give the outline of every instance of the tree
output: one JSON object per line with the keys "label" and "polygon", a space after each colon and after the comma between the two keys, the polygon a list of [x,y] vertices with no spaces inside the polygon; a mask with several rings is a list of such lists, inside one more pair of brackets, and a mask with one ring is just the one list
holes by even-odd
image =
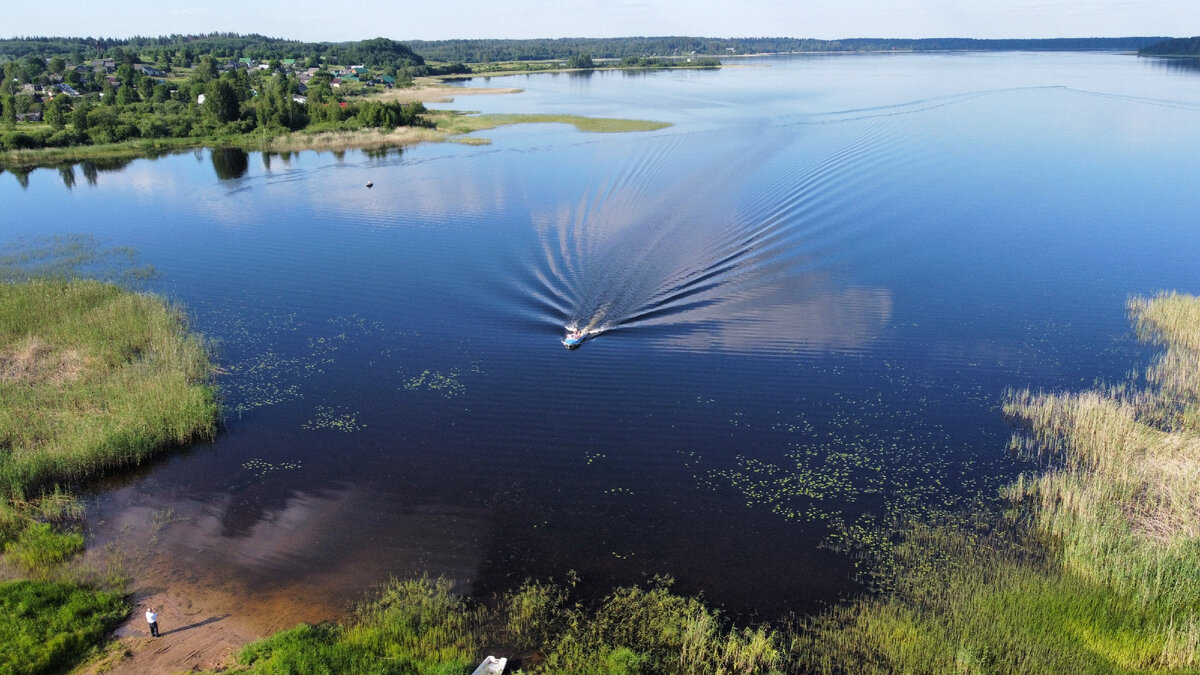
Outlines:
{"label": "tree", "polygon": [[218,70],[216,62],[211,55],[203,55],[193,73],[193,77],[197,79],[201,82],[208,82],[218,77]]}
{"label": "tree", "polygon": [[0,98],[0,105],[3,122],[6,127],[11,129],[16,125],[16,111],[15,102],[11,94],[7,94]]}
{"label": "tree", "polygon": [[590,55],[584,54],[574,54],[567,60],[567,66],[570,68],[583,69],[590,69],[596,67]]}
{"label": "tree", "polygon": [[67,115],[70,111],[70,106],[69,97],[62,93],[52,98],[49,103],[44,106],[45,117],[45,121],[49,123],[54,130],[62,130],[65,126]]}
{"label": "tree", "polygon": [[225,79],[215,79],[208,82],[205,89],[205,99],[204,106],[220,123],[227,123],[239,118],[239,103],[235,89],[232,83]]}
{"label": "tree", "polygon": [[116,104],[124,106],[140,102],[141,98],[136,87],[131,84],[124,84],[117,90],[116,97]]}
{"label": "tree", "polygon": [[85,132],[88,128],[88,119],[90,110],[92,106],[85,100],[80,101],[73,109],[71,121],[74,128],[77,132]]}

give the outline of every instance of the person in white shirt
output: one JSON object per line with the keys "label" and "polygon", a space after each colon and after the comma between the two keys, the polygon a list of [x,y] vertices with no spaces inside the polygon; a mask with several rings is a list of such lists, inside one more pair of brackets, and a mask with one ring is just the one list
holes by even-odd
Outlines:
{"label": "person in white shirt", "polygon": [[147,621],[150,629],[151,635],[156,638],[159,637],[158,623],[157,622],[158,615],[154,608],[148,608],[145,615]]}

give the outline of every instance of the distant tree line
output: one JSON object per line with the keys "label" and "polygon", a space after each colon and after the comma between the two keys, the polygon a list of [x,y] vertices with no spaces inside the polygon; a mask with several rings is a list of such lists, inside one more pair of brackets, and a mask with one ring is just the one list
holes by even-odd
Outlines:
{"label": "distant tree line", "polygon": [[135,63],[144,62],[165,66],[190,67],[204,54],[219,60],[236,60],[244,57],[263,62],[292,59],[315,67],[321,63],[362,64],[374,69],[412,69],[420,71],[425,65],[425,60],[405,45],[385,38],[336,43],[325,42],[315,43],[230,33],[211,33],[195,35],[174,35],[154,38],[136,37],[120,40],[104,38],[41,37],[0,40],[0,62],[20,60],[31,55],[46,58],[60,56],[74,63],[96,58],[124,59],[132,53]]}
{"label": "distant tree line", "polygon": [[1139,50],[1139,55],[1152,56],[1200,56],[1200,37],[1191,37],[1189,38],[1181,38],[1167,39],[1144,47]]}
{"label": "distant tree line", "polygon": [[1025,39],[985,40],[961,38],[899,39],[860,38],[837,40],[782,38],[711,38],[674,36],[668,37],[583,38],[507,40],[491,39],[422,41],[414,40],[406,43],[428,61],[474,63],[534,60],[566,60],[579,54],[604,59],[700,55],[713,56],[735,54],[852,51],[1088,51],[1102,50],[1135,51],[1164,39],[1160,37]]}

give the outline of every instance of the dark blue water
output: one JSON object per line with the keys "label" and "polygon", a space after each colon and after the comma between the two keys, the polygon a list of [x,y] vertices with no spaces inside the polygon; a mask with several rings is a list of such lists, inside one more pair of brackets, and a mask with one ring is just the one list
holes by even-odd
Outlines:
{"label": "dark blue water", "polygon": [[[93,540],[139,546],[158,583],[224,593],[235,612],[275,612],[279,623],[326,618],[390,575],[445,574],[484,596],[531,578],[577,573],[595,591],[661,574],[735,613],[768,617],[809,610],[857,591],[853,559],[838,549],[889,516],[945,507],[994,490],[1025,465],[1006,456],[1009,429],[997,407],[1005,387],[1079,388],[1145,364],[1148,352],[1133,341],[1123,311],[1130,294],[1199,289],[1200,72],[1117,54],[958,54],[763,58],[716,71],[539,75],[469,83],[523,88],[523,94],[465,97],[447,107],[495,112],[542,112],[664,120],[674,126],[650,133],[588,134],[564,125],[525,125],[486,132],[490,146],[428,145],[382,154],[235,155],[206,151],[133,162],[119,170],[37,170],[22,179],[0,175],[1,243],[65,233],[90,233],[105,245],[133,246],[160,273],[147,287],[183,304],[215,346],[228,419],[219,438],[112,481],[89,498]],[[589,340],[573,352],[559,344],[568,326],[589,330]]]}

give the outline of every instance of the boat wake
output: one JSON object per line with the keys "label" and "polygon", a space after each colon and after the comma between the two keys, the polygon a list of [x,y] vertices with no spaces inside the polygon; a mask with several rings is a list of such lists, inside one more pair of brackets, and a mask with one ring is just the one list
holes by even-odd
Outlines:
{"label": "boat wake", "polygon": [[[889,144],[882,126],[875,125],[834,143],[826,135],[800,163],[794,160],[798,152],[774,152],[794,138],[762,133],[752,148],[741,146],[717,152],[689,137],[686,150],[679,141],[663,143],[624,166],[572,207],[534,217],[542,248],[525,287],[545,309],[543,314],[563,328],[562,344],[571,350],[598,336],[633,328],[673,326],[658,337],[677,340],[689,333],[732,347],[795,341],[813,332],[787,325],[799,316],[813,317],[802,306],[828,290],[820,283],[837,243],[853,236],[855,220],[867,206],[852,197],[855,187],[880,179],[862,167],[886,166]],[[886,297],[873,304],[890,306]]]}

